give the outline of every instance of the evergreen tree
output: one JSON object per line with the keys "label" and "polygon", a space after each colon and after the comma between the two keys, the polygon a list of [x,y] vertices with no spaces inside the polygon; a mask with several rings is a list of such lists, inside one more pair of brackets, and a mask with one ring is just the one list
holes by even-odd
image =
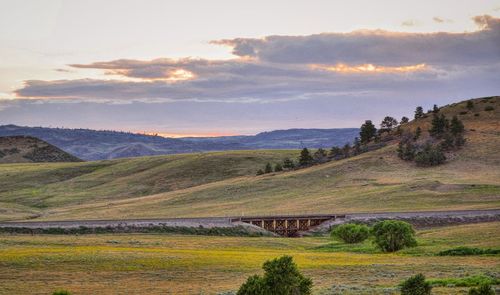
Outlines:
{"label": "evergreen tree", "polygon": [[405,124],[409,122],[409,118],[405,116],[404,115],[401,119],[400,124]]}
{"label": "evergreen tree", "polygon": [[439,113],[439,109],[440,110],[438,106],[435,104],[434,104],[432,112],[435,113]]}
{"label": "evergreen tree", "polygon": [[422,131],[420,127],[417,127],[415,131],[414,141],[415,139],[415,141],[419,139],[421,135]]}
{"label": "evergreen tree", "polygon": [[392,117],[388,116],[386,116],[382,121],[380,125],[381,126],[380,131],[383,132],[385,131],[386,132],[390,131],[398,125],[398,123],[396,119]]}
{"label": "evergreen tree", "polygon": [[470,101],[467,101],[466,107],[468,110],[472,110],[474,108],[474,104],[473,101],[469,100]]}
{"label": "evergreen tree", "polygon": [[284,158],[286,159],[283,162],[283,168],[287,169],[291,169],[295,168],[295,164],[294,161],[288,158]]}
{"label": "evergreen tree", "polygon": [[270,163],[267,163],[264,170],[264,173],[271,173],[273,171],[272,167]]}
{"label": "evergreen tree", "polygon": [[419,107],[416,107],[415,114],[414,118],[417,119],[422,118],[424,115],[423,108],[421,106],[417,106]]}
{"label": "evergreen tree", "polygon": [[371,141],[372,139],[376,134],[377,129],[376,129],[371,120],[366,120],[364,124],[362,124],[360,132],[360,139],[362,144],[365,144]]}
{"label": "evergreen tree", "polygon": [[330,149],[329,156],[331,158],[336,158],[340,156],[342,156],[342,149],[338,147],[334,146]]}
{"label": "evergreen tree", "polygon": [[320,148],[313,154],[313,158],[316,163],[322,163],[327,161],[327,153],[324,149]]}
{"label": "evergreen tree", "polygon": [[452,119],[450,123],[450,131],[452,135],[456,137],[464,133],[464,126],[462,122],[462,120],[461,122],[455,114]]}
{"label": "evergreen tree", "polygon": [[279,163],[277,163],[274,168],[274,171],[277,172],[283,171],[283,168],[281,164]]}
{"label": "evergreen tree", "polygon": [[430,135],[436,138],[441,138],[448,129],[449,127],[449,123],[445,116],[442,114],[440,115],[434,114],[433,117],[431,124],[431,128],[429,131]]}
{"label": "evergreen tree", "polygon": [[344,158],[348,158],[350,156],[350,152],[351,146],[350,147],[349,143],[346,143],[342,149],[342,151]]}
{"label": "evergreen tree", "polygon": [[355,137],[353,145],[354,149],[354,155],[357,155],[361,153],[361,145],[360,141],[358,137]]}
{"label": "evergreen tree", "polygon": [[300,155],[299,160],[299,165],[302,166],[307,166],[312,164],[313,160],[313,158],[307,148],[303,148]]}
{"label": "evergreen tree", "polygon": [[411,161],[414,159],[416,151],[416,147],[414,145],[411,141],[400,141],[398,145],[397,153],[398,151],[398,157],[406,161]]}

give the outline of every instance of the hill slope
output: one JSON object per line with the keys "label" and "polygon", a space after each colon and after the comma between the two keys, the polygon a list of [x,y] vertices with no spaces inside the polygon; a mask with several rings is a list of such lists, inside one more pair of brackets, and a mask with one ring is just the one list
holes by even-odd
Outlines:
{"label": "hill slope", "polygon": [[9,136],[7,137],[0,137],[0,163],[19,163],[42,162],[80,162],[81,160],[71,155],[52,145],[37,138],[26,136]]}
{"label": "hill slope", "polygon": [[110,131],[100,131],[85,129],[48,128],[40,127],[25,127],[13,125],[0,126],[0,136],[11,136],[16,135],[33,136],[44,140],[85,160],[99,160],[152,155],[158,155],[210,151],[237,150],[268,149],[296,149],[304,146],[313,147],[329,147],[333,145],[342,145],[353,140],[358,132],[358,128],[324,129],[301,129],[279,130],[261,133],[254,136],[231,136],[204,138],[167,138],[156,136]]}
{"label": "hill slope", "polygon": [[268,162],[282,161],[285,157],[295,157],[298,151],[291,151],[275,150],[271,151],[242,151],[189,154],[121,159],[103,161],[76,163],[16,164],[0,164],[0,219],[34,217],[53,209],[78,204],[88,204],[106,200],[110,202],[146,195],[177,190],[246,175],[253,175]]}
{"label": "hill slope", "polygon": [[[372,211],[401,211],[500,208],[500,97],[486,99],[475,99],[473,110],[467,110],[463,102],[444,107],[440,111],[448,116],[458,114],[465,124],[467,144],[460,150],[450,155],[447,163],[440,166],[425,168],[416,167],[414,163],[402,161],[396,155],[397,141],[391,142],[384,148],[345,159],[294,171],[254,176],[254,171],[267,161],[279,161],[286,155],[296,157],[297,151],[282,152],[274,151],[233,152],[244,158],[250,154],[259,159],[251,165],[244,164],[245,173],[224,173],[228,167],[233,167],[232,160],[219,162],[227,156],[223,153],[211,153],[206,155],[220,155],[221,159],[214,157],[212,167],[220,169],[217,177],[206,179],[208,170],[191,169],[197,155],[178,155],[168,159],[194,159],[185,163],[179,160],[179,169],[165,174],[161,181],[152,181],[153,175],[161,175],[160,171],[170,171],[169,164],[160,165],[152,173],[139,171],[145,164],[155,162],[158,157],[99,162],[80,164],[67,164],[64,168],[69,170],[53,173],[67,177],[74,166],[97,171],[85,175],[59,180],[47,176],[45,169],[56,163],[35,168],[31,165],[24,166],[25,174],[19,165],[11,165],[10,169],[26,177],[53,179],[52,183],[37,188],[25,187],[31,180],[18,184],[12,184],[20,175],[0,181],[19,187],[7,189],[0,194],[0,201],[7,201],[9,206],[24,206],[20,212],[28,208],[42,214],[40,219],[119,218],[245,215],[259,214],[351,212]],[[420,125],[426,134],[431,119],[430,116],[404,124],[404,129],[412,130]],[[107,166],[104,170],[93,168],[100,165]],[[159,183],[170,183],[166,186],[158,189]],[[486,112],[487,105],[494,109]],[[187,179],[188,185],[181,185]]]}

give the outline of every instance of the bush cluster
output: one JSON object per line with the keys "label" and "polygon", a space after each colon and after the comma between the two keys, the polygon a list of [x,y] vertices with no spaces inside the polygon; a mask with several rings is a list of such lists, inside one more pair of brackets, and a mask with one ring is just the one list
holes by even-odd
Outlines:
{"label": "bush cluster", "polygon": [[411,247],[416,246],[415,232],[411,224],[403,221],[391,220],[386,220],[375,223],[371,229],[366,225],[351,223],[340,225],[334,228],[331,232],[331,236],[347,243],[359,243],[365,241],[371,234],[374,238],[374,243],[384,252],[394,252],[402,249],[406,247]]}
{"label": "bush cluster", "polygon": [[437,255],[442,256],[461,256],[480,255],[493,255],[500,254],[500,249],[486,249],[474,248],[462,246],[463,247],[459,247],[439,252]]}
{"label": "bush cluster", "polygon": [[463,122],[459,120],[457,116],[453,116],[449,121],[444,114],[439,114],[439,109],[435,106],[433,111],[433,118],[431,123],[431,127],[428,131],[431,138],[423,143],[418,141],[422,132],[419,126],[414,134],[409,133],[402,136],[397,148],[398,157],[406,161],[413,161],[419,166],[427,167],[443,164],[446,160],[445,152],[453,149],[457,149],[464,145],[465,141],[464,135],[465,129]]}

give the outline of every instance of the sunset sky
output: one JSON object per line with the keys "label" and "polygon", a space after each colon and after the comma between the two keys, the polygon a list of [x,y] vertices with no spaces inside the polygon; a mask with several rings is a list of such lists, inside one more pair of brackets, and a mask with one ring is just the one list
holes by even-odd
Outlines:
{"label": "sunset sky", "polygon": [[268,130],[295,128],[325,128],[358,127],[366,118],[379,122],[384,115],[411,116],[416,105],[427,108],[473,97],[500,95],[500,1],[352,1],[293,1],[228,0],[196,1],[123,1],[78,1],[0,0],[0,124],[102,129],[158,133],[173,136],[207,136],[237,134],[253,134]]}

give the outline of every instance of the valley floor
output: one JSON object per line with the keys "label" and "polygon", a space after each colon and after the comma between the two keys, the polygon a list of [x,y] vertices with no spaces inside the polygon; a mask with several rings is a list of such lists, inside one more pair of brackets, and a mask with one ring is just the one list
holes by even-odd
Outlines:
{"label": "valley floor", "polygon": [[[477,275],[483,275],[500,278],[500,259],[499,255],[491,256],[442,257],[434,255],[439,251],[462,246],[499,249],[500,245],[500,222],[485,223],[444,227],[418,231],[419,246],[393,254],[382,254],[368,241],[363,244],[351,246],[336,242],[327,237],[287,238],[259,237],[220,237],[134,234],[111,234],[74,236],[62,235],[0,235],[0,294],[49,294],[56,289],[63,288],[75,294],[215,294],[236,290],[247,276],[261,272],[261,265],[265,260],[286,254],[292,255],[302,271],[313,278],[316,294],[335,294],[333,290],[344,289],[356,294],[373,294],[394,291],[394,287],[402,280],[419,272],[424,273],[429,279],[460,278]],[[438,287],[433,294],[456,294],[468,288],[454,287]]]}

